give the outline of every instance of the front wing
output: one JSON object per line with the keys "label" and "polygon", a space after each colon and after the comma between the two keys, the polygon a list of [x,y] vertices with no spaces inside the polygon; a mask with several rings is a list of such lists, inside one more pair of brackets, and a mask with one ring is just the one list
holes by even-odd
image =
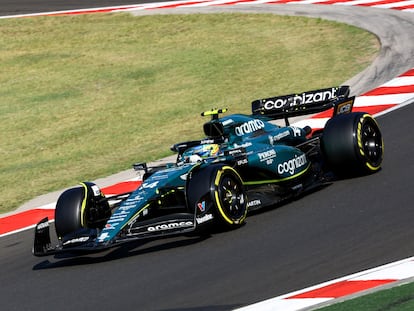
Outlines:
{"label": "front wing", "polygon": [[196,230],[198,224],[200,224],[200,218],[194,219],[194,215],[187,214],[188,216],[181,214],[174,218],[155,221],[144,225],[133,226],[122,234],[119,234],[115,239],[105,242],[100,242],[99,230],[95,229],[82,229],[64,237],[57,246],[52,246],[50,232],[49,220],[47,217],[43,219],[36,225],[34,243],[32,251],[33,255],[38,257],[64,253],[94,253],[99,252],[131,242],[141,240],[164,237],[172,235],[177,235],[192,232]]}

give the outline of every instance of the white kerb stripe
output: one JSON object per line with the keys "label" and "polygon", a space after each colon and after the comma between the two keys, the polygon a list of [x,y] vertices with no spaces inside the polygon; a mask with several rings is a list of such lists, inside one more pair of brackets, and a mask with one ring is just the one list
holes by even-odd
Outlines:
{"label": "white kerb stripe", "polygon": [[397,104],[402,103],[413,98],[414,98],[414,93],[404,93],[402,94],[380,95],[364,96],[360,96],[355,99],[354,107],[376,106],[379,105]]}

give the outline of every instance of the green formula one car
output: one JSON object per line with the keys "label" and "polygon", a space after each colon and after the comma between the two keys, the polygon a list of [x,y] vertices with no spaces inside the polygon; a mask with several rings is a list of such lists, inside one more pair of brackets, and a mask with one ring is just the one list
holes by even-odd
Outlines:
{"label": "green formula one car", "polygon": [[[177,162],[150,168],[144,163],[134,164],[135,169],[143,172],[143,182],[135,191],[106,198],[96,184],[87,182],[63,192],[58,199],[55,211],[55,227],[58,245],[52,247],[48,219],[41,220],[35,228],[34,255],[41,256],[65,252],[94,252],[120,245],[132,241],[208,230],[212,226],[223,225],[234,229],[244,224],[247,212],[267,207],[271,207],[322,186],[339,176],[348,176],[369,174],[380,170],[383,154],[383,140],[378,124],[368,113],[352,112],[354,97],[349,97],[349,87],[342,86],[252,101],[252,115],[233,114],[222,116],[226,109],[218,109],[202,113],[211,119],[202,126],[206,137],[200,140],[183,142],[173,145],[171,149],[177,153]],[[323,129],[316,130],[307,126],[303,128],[289,125],[289,118],[323,111],[332,109],[332,116]],[[276,119],[285,119],[285,126],[274,125]]]}

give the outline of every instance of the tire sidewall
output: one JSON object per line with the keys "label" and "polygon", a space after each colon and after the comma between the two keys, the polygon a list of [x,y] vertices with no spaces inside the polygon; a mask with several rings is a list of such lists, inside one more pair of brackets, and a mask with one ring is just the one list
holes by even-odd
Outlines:
{"label": "tire sidewall", "polygon": [[82,228],[82,203],[85,197],[85,191],[83,187],[75,187],[77,188],[72,188],[65,191],[61,194],[57,202],[55,210],[55,229],[58,237],[61,238],[70,233]]}
{"label": "tire sidewall", "polygon": [[[247,215],[247,197],[245,192],[243,189],[243,183],[241,178],[237,172],[233,168],[229,166],[221,166],[223,167],[217,168],[212,176],[211,185],[211,196],[215,206],[217,214],[222,223],[230,227],[237,227],[241,226],[244,222]],[[230,178],[237,183],[240,188],[243,198],[243,202],[240,207],[242,211],[235,218],[234,215],[230,215],[223,203],[220,197],[220,189],[219,191],[220,183],[226,178]]]}
{"label": "tire sidewall", "polygon": [[[321,140],[321,147],[323,155],[331,170],[340,175],[362,175],[372,173],[380,169],[382,160],[383,143],[381,133],[378,124],[369,114],[362,112],[351,113],[335,116],[326,123]],[[381,154],[378,160],[373,163],[365,153],[364,150],[362,134],[363,128],[368,124],[373,128],[379,136],[381,143]]]}
{"label": "tire sidewall", "polygon": [[[224,225],[229,228],[235,228],[240,226],[244,223],[247,213],[247,199],[242,180],[238,173],[231,167],[224,164],[210,164],[205,166],[201,165],[194,167],[189,174],[189,179],[187,180],[186,189],[187,204],[190,212],[197,213],[197,203],[205,200],[209,210],[215,215],[215,224]],[[221,178],[227,176],[231,176],[239,183],[242,188],[245,201],[245,205],[241,217],[234,219],[228,214],[217,197],[218,191],[218,184]]]}

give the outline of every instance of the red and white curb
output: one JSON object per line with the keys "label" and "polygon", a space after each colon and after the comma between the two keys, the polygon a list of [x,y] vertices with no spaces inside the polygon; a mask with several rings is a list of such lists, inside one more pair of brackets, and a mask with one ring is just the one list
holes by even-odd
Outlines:
{"label": "red and white curb", "polygon": [[0,16],[0,18],[11,18],[37,16],[56,16],[67,15],[90,14],[103,13],[124,12],[134,10],[145,10],[169,8],[177,8],[182,7],[184,8],[213,6],[253,4],[309,4],[334,5],[357,6],[363,6],[398,10],[408,12],[414,12],[414,0],[405,1],[397,0],[385,0],[381,1],[375,0],[185,0],[181,1],[175,1],[159,2],[143,4],[134,4],[128,5],[107,7],[73,10],[49,12],[19,15]]}
{"label": "red and white curb", "polygon": [[[410,70],[384,84],[375,89],[356,97],[353,111],[361,111],[369,113],[375,117],[381,115],[410,103],[414,98],[414,68]],[[332,111],[329,110],[324,112],[316,114],[309,119],[298,121],[294,125],[299,127],[303,127],[307,125],[314,129],[319,129],[323,128],[325,124],[332,114]]]}
{"label": "red and white curb", "polygon": [[272,310],[295,311],[314,306],[347,296],[381,287],[382,286],[394,283],[414,277],[414,257],[406,259],[347,276],[304,289],[284,295],[266,300],[247,306],[237,309],[237,311],[268,311]]}

